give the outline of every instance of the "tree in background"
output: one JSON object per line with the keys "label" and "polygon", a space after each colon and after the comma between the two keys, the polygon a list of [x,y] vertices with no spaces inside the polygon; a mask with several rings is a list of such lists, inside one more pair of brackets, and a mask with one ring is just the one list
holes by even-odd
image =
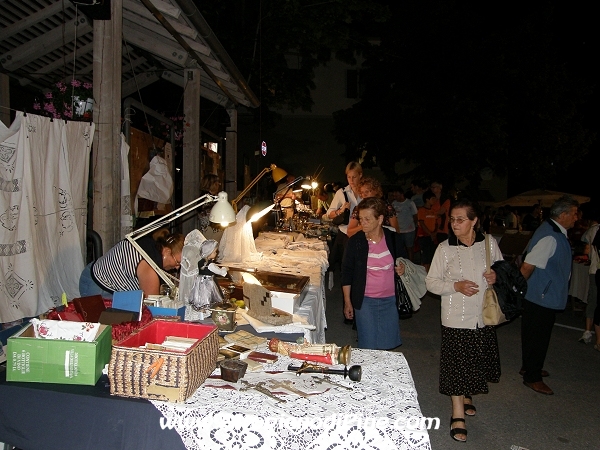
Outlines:
{"label": "tree in background", "polygon": [[293,0],[231,1],[208,0],[197,3],[201,12],[260,100],[261,106],[256,115],[262,115],[263,123],[268,124],[267,115],[273,119],[272,109],[284,108],[291,111],[298,110],[310,111],[313,104],[310,91],[314,88],[314,69],[320,65],[326,65],[333,57],[350,64],[356,64],[356,57],[371,46],[368,39],[377,28],[389,18],[388,6],[380,2],[369,0],[342,0],[320,1]]}
{"label": "tree in background", "polygon": [[378,165],[391,180],[397,179],[394,169],[395,163],[402,160],[416,164],[415,169],[405,175],[408,179],[420,176],[445,180],[449,187],[454,182],[468,180],[474,189],[479,185],[481,169],[489,168],[499,175],[508,175],[511,182],[525,179],[539,187],[551,186],[559,172],[585,156],[594,137],[584,128],[578,108],[590,97],[590,91],[583,81],[568,71],[557,53],[557,32],[562,26],[560,12],[548,6],[520,5],[518,11],[507,8],[490,9],[489,3],[426,1],[427,2],[397,2],[392,9],[392,18],[381,27],[381,45],[370,49],[362,72],[365,90],[361,100],[351,108],[335,114],[337,140],[347,146],[347,159],[363,156],[364,165]]}

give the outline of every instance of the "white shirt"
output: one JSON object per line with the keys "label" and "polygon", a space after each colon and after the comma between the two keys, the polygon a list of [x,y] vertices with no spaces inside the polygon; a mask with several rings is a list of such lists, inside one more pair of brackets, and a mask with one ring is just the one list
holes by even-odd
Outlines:
{"label": "white shirt", "polygon": [[[536,244],[526,256],[525,262],[541,269],[545,269],[548,261],[555,253],[557,246],[556,239],[552,236],[546,236],[538,241]],[[561,225],[552,219],[551,219],[559,228],[564,235],[567,236],[567,230]]]}
{"label": "white shirt", "polygon": [[[434,255],[431,266],[426,278],[426,285],[428,290],[435,294],[441,295],[441,321],[443,326],[454,328],[474,329],[478,327],[482,328],[484,324],[482,315],[484,294],[485,290],[488,286],[483,274],[487,270],[486,263],[485,240],[474,243],[471,247],[450,245],[448,239],[439,244]],[[475,282],[479,288],[478,293],[470,297],[464,295],[454,289],[455,282],[466,280]],[[502,254],[495,239],[491,236],[491,261],[503,260]]]}
{"label": "white shirt", "polygon": [[[334,211],[339,210],[346,201],[344,195],[345,191],[347,196],[350,204],[350,217],[354,209],[357,205],[362,199],[354,195],[354,193],[349,185],[344,188],[340,189],[336,192],[327,212],[327,215]],[[347,235],[347,231],[348,225],[338,225],[339,232],[340,231]]]}

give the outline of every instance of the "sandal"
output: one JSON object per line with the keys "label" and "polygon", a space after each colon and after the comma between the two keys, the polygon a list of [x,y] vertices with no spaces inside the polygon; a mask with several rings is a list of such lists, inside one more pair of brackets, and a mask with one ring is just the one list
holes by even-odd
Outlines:
{"label": "sandal", "polygon": [[[475,416],[476,412],[476,407],[471,403],[464,403],[464,411],[467,416]],[[472,402],[472,397],[469,395],[465,395],[464,398]]]}
{"label": "sandal", "polygon": [[[450,429],[450,434],[452,438],[456,441],[461,442],[466,442],[467,430],[464,428],[452,428],[452,424],[456,422],[462,422],[466,424],[465,419],[463,418],[452,418],[451,416]],[[464,439],[457,438],[456,435],[461,435],[461,434],[465,436]]]}

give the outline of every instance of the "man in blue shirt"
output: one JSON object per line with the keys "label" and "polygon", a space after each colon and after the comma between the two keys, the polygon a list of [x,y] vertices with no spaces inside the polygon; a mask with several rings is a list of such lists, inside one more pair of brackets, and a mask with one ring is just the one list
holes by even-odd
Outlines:
{"label": "man in blue shirt", "polygon": [[520,372],[523,376],[523,384],[541,394],[552,395],[553,391],[542,381],[542,377],[549,375],[543,368],[555,319],[556,312],[565,309],[568,296],[568,287],[571,270],[572,259],[571,246],[567,237],[567,230],[573,227],[577,218],[578,202],[568,196],[563,196],[552,205],[549,219],[541,224],[532,237],[527,248],[527,255],[521,267],[521,272],[528,282],[528,288],[523,307],[521,335],[522,345],[522,368]]}

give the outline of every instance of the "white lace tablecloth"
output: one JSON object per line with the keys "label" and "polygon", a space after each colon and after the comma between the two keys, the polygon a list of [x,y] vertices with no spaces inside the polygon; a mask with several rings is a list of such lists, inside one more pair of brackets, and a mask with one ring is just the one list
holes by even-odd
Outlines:
{"label": "white lace tablecloth", "polygon": [[[162,426],[175,427],[187,449],[296,449],[300,450],[311,449],[406,449],[431,450],[428,432],[420,423],[422,418],[416,391],[408,364],[402,353],[353,349],[351,364],[362,366],[362,379],[359,383],[346,380],[340,375],[330,375],[333,380],[350,387],[351,391],[334,386],[324,393],[311,396],[307,398],[291,393],[285,396],[286,403],[280,403],[259,392],[209,387],[210,378],[183,404],[151,401],[163,415]],[[275,364],[267,367],[271,371],[285,371],[292,360],[282,355]],[[303,374],[299,377],[311,377],[317,374]]]}
{"label": "white lace tablecloth", "polygon": [[[251,268],[261,270],[310,277],[310,285],[298,309],[293,312],[306,318],[308,323],[315,326],[315,330],[297,330],[292,332],[304,332],[307,339],[312,343],[325,343],[325,330],[327,326],[325,311],[326,295],[324,280],[328,265],[328,250],[327,243],[318,239],[306,238],[297,233],[270,233],[261,233],[255,242],[262,253],[261,259],[244,262],[233,262],[223,261],[219,263],[230,267],[245,268]],[[283,329],[278,331],[287,332]]]}

